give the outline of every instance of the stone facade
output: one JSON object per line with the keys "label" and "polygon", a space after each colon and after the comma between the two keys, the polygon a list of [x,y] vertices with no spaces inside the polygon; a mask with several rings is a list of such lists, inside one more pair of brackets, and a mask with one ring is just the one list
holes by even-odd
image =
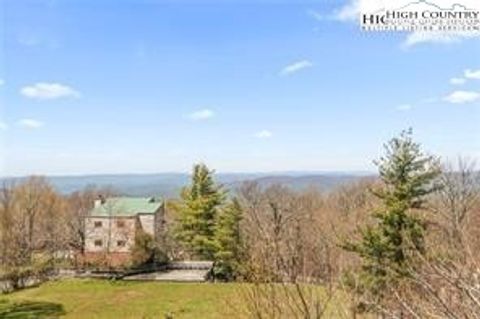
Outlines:
{"label": "stone facade", "polygon": [[[106,215],[99,214],[93,209],[91,216],[87,216],[85,222],[85,249],[83,261],[90,264],[102,264],[116,267],[129,264],[130,256],[135,240],[136,233],[141,230],[149,234],[156,240],[161,237],[161,232],[163,231],[164,209],[164,204],[158,204],[157,206],[153,206],[155,210],[147,212],[136,212],[133,210],[126,212],[118,209]],[[95,202],[95,208],[98,208],[99,203]],[[130,199],[120,199],[126,201]]]}
{"label": "stone facade", "polygon": [[155,237],[155,223],[156,215],[148,214],[139,214],[138,216],[141,226],[143,230],[144,231],[149,234],[153,237]]}
{"label": "stone facade", "polygon": [[133,246],[137,224],[137,216],[132,217],[87,217],[85,224],[86,229],[85,250],[87,252],[118,252],[122,253],[129,252]]}

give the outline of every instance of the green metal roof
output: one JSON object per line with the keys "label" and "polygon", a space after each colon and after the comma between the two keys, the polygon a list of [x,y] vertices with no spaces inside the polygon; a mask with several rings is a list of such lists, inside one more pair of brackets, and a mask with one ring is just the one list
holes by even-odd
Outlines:
{"label": "green metal roof", "polygon": [[103,216],[107,217],[112,216],[134,216],[138,214],[153,214],[159,209],[162,204],[162,202],[158,199],[142,197],[114,197],[105,199],[102,203],[100,199],[95,202],[95,206],[91,212],[90,216]]}

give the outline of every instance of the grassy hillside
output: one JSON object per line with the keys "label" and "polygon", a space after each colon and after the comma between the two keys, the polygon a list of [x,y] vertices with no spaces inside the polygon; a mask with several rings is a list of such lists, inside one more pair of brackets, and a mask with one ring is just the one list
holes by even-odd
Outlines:
{"label": "grassy hillside", "polygon": [[233,306],[227,300],[235,300],[235,284],[203,284],[140,282],[116,282],[85,280],[69,280],[47,283],[37,288],[27,289],[8,295],[0,296],[0,319],[45,319],[50,318],[85,319],[85,318],[94,319],[100,318],[105,319],[162,318],[235,318]]}
{"label": "grassy hillside", "polygon": [[[107,281],[96,280],[66,280],[46,283],[37,288],[25,289],[8,295],[0,296],[0,319],[53,319],[57,318],[78,319],[195,319],[246,318],[244,311],[246,307],[244,298],[247,288],[246,284],[231,283],[225,284],[201,283],[178,283]],[[338,318],[348,315],[340,291],[330,302],[325,314],[327,318]],[[317,285],[318,292],[322,295],[323,289]]]}

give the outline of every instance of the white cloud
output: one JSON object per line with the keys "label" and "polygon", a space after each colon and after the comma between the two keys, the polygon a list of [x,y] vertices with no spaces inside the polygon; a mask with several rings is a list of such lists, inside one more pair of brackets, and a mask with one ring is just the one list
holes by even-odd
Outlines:
{"label": "white cloud", "polygon": [[25,31],[17,35],[17,39],[18,43],[24,46],[30,46],[28,47],[36,46],[42,43],[42,37],[35,33],[28,31],[30,32],[24,32],[27,30],[23,30]]}
{"label": "white cloud", "polygon": [[321,14],[314,10],[309,10],[308,9],[307,14],[313,18],[318,21],[323,21],[324,19],[324,18]]}
{"label": "white cloud", "polygon": [[0,86],[3,86],[5,84],[5,80],[0,78]]}
{"label": "white cloud", "polygon": [[416,31],[411,33],[410,33],[402,44],[402,47],[406,49],[414,46],[420,44],[424,44],[428,43],[433,44],[449,44],[458,43],[464,40],[473,38],[480,37],[480,32],[428,32]]}
{"label": "white cloud", "polygon": [[262,130],[260,131],[256,133],[255,132],[255,136],[256,138],[265,139],[270,138],[274,135],[273,134],[271,131],[267,130]]}
{"label": "white cloud", "polygon": [[44,126],[44,123],[40,121],[34,119],[30,119],[26,118],[27,119],[22,119],[17,122],[17,126],[18,125],[21,127],[29,129],[35,129],[40,128]]}
{"label": "white cloud", "polygon": [[4,131],[8,129],[8,125],[5,123],[0,121],[0,131]]}
{"label": "white cloud", "polygon": [[456,91],[445,97],[444,96],[444,100],[450,103],[457,104],[471,103],[476,101],[480,99],[480,93],[471,91]]}
{"label": "white cloud", "polygon": [[425,32],[415,31],[417,32],[410,33],[405,40],[402,45],[405,49],[419,44],[425,43],[448,44],[461,42],[463,40],[478,37],[480,36],[480,32]]}
{"label": "white cloud", "polygon": [[297,72],[304,69],[308,68],[313,67],[313,63],[311,61],[307,60],[300,60],[302,61],[298,61],[286,66],[280,71],[280,75],[289,75]]}
{"label": "white cloud", "polygon": [[51,34],[45,30],[22,30],[21,33],[17,34],[17,41],[20,45],[28,47],[37,47],[41,46],[50,49],[57,49],[60,45],[59,41]]}
{"label": "white cloud", "polygon": [[208,109],[203,109],[191,113],[187,116],[191,119],[197,121],[202,120],[206,120],[211,118],[215,116],[215,114],[212,110]]}
{"label": "white cloud", "polygon": [[466,79],[464,78],[459,78],[455,77],[450,79],[450,84],[455,85],[461,85],[465,83],[466,81]]}
{"label": "white cloud", "polygon": [[480,69],[478,70],[472,70],[468,69],[464,71],[464,74],[465,78],[470,79],[480,79]]}
{"label": "white cloud", "polygon": [[476,70],[466,69],[464,72],[464,73],[463,77],[454,77],[450,79],[450,84],[455,85],[462,85],[466,83],[468,79],[469,80],[480,80],[480,69]]}
{"label": "white cloud", "polygon": [[430,104],[438,102],[439,99],[436,97],[428,97],[430,98],[425,98],[421,100],[420,99],[420,103],[425,104]]}
{"label": "white cloud", "polygon": [[35,99],[44,100],[52,99],[65,98],[69,97],[74,98],[80,97],[80,93],[74,89],[66,85],[61,84],[57,83],[50,83],[40,82],[35,84],[21,88],[20,93],[26,97]]}
{"label": "white cloud", "polygon": [[402,111],[408,111],[412,109],[414,107],[410,104],[402,104],[397,106],[397,110]]}
{"label": "white cloud", "polygon": [[344,22],[350,21],[356,21],[359,19],[360,11],[360,0],[351,0],[343,6],[334,12],[333,17],[336,20]]}

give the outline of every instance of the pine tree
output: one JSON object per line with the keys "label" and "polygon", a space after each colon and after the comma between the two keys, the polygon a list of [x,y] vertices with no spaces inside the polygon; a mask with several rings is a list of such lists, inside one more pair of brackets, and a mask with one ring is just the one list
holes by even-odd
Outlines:
{"label": "pine tree", "polygon": [[230,204],[222,210],[218,216],[215,235],[216,250],[215,257],[215,264],[214,273],[215,277],[224,280],[234,280],[240,273],[240,266],[242,261],[243,245],[241,238],[240,223],[242,219],[242,209],[240,204],[235,197]]}
{"label": "pine tree", "polygon": [[197,164],[194,167],[190,186],[184,188],[181,193],[182,202],[179,207],[179,213],[178,226],[176,230],[176,237],[186,248],[193,258],[197,258],[207,260],[213,260],[216,248],[215,243],[215,226],[218,213],[224,203],[226,194],[221,185],[217,185],[213,178],[214,171],[209,170],[205,164]]}
{"label": "pine tree", "polygon": [[375,163],[379,169],[380,178],[384,185],[382,189],[372,192],[381,200],[382,206],[372,214],[378,223],[361,231],[361,240],[357,243],[348,243],[345,248],[356,253],[362,258],[363,264],[361,278],[362,288],[377,298],[382,298],[388,284],[395,285],[401,278],[409,275],[409,270],[415,265],[416,257],[424,253],[424,239],[426,228],[425,220],[420,216],[420,212],[425,209],[426,196],[434,192],[438,189],[435,182],[440,173],[437,159],[423,153],[419,145],[412,140],[412,131],[405,131],[398,137],[394,138],[385,145],[385,156]]}

